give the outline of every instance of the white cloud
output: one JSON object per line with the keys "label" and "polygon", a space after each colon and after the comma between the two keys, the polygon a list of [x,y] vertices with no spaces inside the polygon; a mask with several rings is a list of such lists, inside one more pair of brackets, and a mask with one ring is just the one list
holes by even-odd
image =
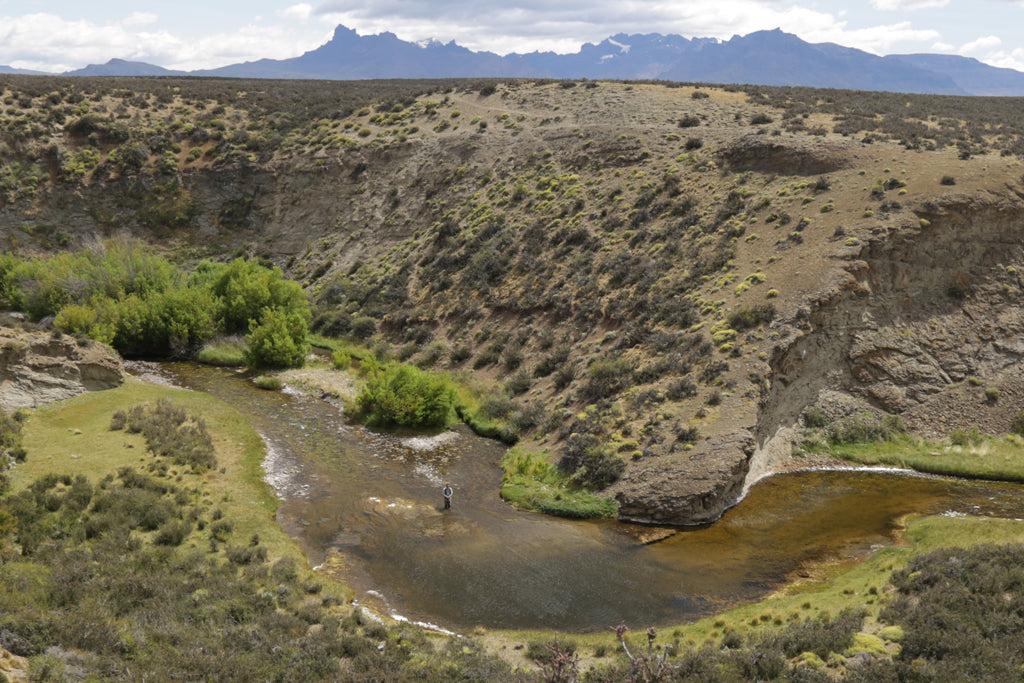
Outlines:
{"label": "white cloud", "polygon": [[61,71],[80,67],[90,63],[103,63],[114,57],[132,60],[146,59],[179,42],[169,34],[161,31],[132,33],[125,25],[145,18],[141,15],[132,15],[128,21],[115,24],[99,25],[84,20],[68,21],[46,12],[16,17],[2,17],[0,23],[6,29],[0,37],[0,63],[22,68],[32,68],[51,71]]}
{"label": "white cloud", "polygon": [[171,69],[190,70],[215,67],[263,58],[281,59],[293,57],[321,45],[329,38],[329,34],[312,34],[307,30],[296,30],[287,25],[250,25],[231,32],[222,32],[187,40],[163,30],[138,30],[152,24],[156,16],[143,13],[134,13],[117,22],[99,24],[84,20],[66,20],[54,14],[38,13],[13,17],[0,17],[0,65],[59,73],[92,64],[105,63],[113,58],[147,62]]}
{"label": "white cloud", "polygon": [[983,52],[994,51],[1002,45],[1002,41],[998,36],[989,36],[981,37],[965,44],[960,49],[961,54],[967,54]]}
{"label": "white cloud", "polygon": [[296,19],[302,21],[308,20],[313,15],[313,7],[309,4],[305,3],[301,3],[285,8],[279,12],[280,16],[291,19]]}
{"label": "white cloud", "polygon": [[871,0],[870,4],[873,8],[881,10],[911,10],[927,8],[943,7],[949,5],[949,0]]}
{"label": "white cloud", "polygon": [[803,35],[805,39],[814,42],[828,41],[859,49],[879,55],[891,54],[895,46],[910,43],[932,43],[942,38],[938,31],[926,29],[914,29],[908,21],[893,24],[846,31],[845,27],[838,31],[827,31],[817,38],[813,35]]}
{"label": "white cloud", "polygon": [[167,63],[168,68],[190,70],[210,68],[259,59],[284,59],[298,56],[323,44],[330,38],[329,34],[314,35],[308,31],[296,32],[280,26],[251,24],[236,31],[209,35],[190,42],[177,50]]}
{"label": "white cloud", "polygon": [[1020,71],[1024,71],[1024,48],[1018,48],[1011,51],[997,51],[985,56],[980,60],[985,63],[997,67],[1014,69]]}
{"label": "white cloud", "polygon": [[133,12],[132,14],[118,23],[122,26],[127,27],[145,26],[154,24],[159,20],[159,16],[155,14],[142,12]]}

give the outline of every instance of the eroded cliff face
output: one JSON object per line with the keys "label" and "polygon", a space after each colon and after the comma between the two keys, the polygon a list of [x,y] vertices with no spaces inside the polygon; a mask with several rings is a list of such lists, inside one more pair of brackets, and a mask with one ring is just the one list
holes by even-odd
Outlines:
{"label": "eroded cliff face", "polygon": [[90,342],[80,343],[67,335],[31,333],[0,326],[0,408],[8,410],[33,407],[68,398],[87,392],[117,387],[123,382],[123,372],[120,360],[105,346]]}
{"label": "eroded cliff face", "polygon": [[773,352],[771,388],[761,404],[757,432],[758,446],[747,475],[748,483],[786,464],[805,409],[813,404],[832,419],[868,409],[902,415],[908,430],[929,438],[944,438],[952,429],[978,427],[989,433],[1008,432],[1013,415],[1024,407],[1024,278],[1024,202],[1018,193],[1008,189],[996,194],[952,197],[915,208],[917,223],[890,234],[879,235],[835,271],[832,281],[796,315],[776,325],[784,336]]}

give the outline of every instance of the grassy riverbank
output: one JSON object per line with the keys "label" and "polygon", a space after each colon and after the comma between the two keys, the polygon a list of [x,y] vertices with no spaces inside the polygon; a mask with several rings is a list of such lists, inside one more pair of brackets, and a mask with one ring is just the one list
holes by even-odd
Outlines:
{"label": "grassy riverbank", "polygon": [[577,486],[556,466],[551,464],[546,454],[533,452],[515,447],[507,452],[502,461],[503,476],[501,490],[502,498],[517,508],[531,510],[557,516],[573,518],[614,517],[618,511],[615,502],[609,498],[603,498]]}
{"label": "grassy riverbank", "polygon": [[870,443],[836,444],[828,451],[841,459],[865,465],[883,465],[911,469],[925,473],[975,479],[1015,482],[1024,482],[1024,437],[1014,434],[995,436],[967,432],[954,434],[951,440],[936,442],[906,435],[900,435],[888,440]]}
{"label": "grassy riverbank", "polygon": [[[1024,521],[981,518],[933,516],[908,520],[896,545],[878,550],[867,557],[840,562],[826,561],[803,567],[786,585],[760,601],[735,606],[694,622],[656,629],[654,653],[672,653],[668,661],[695,676],[702,671],[728,671],[730,666],[740,666],[736,680],[769,680],[735,663],[738,658],[753,662],[772,655],[782,644],[795,642],[812,654],[816,650],[825,654],[810,656],[799,649],[793,650],[788,664],[797,668],[810,667],[816,670],[800,680],[824,681],[852,673],[845,668],[847,659],[865,651],[876,661],[889,666],[898,655],[905,632],[891,616],[889,621],[883,618],[898,594],[892,583],[893,576],[913,563],[925,562],[931,553],[950,548],[962,548],[964,560],[991,547],[1017,547],[1024,539]],[[506,631],[483,634],[483,641],[493,650],[506,652],[519,645],[525,652],[543,653],[555,645],[572,647],[585,668],[614,668],[621,666],[621,648],[612,625],[606,631],[590,634],[561,634],[550,631]],[[628,624],[633,630],[625,637],[633,653],[643,652],[648,642],[642,624]],[[851,613],[857,616],[845,637],[833,631]],[[943,680],[923,673],[921,681]],[[832,678],[817,678],[814,673]]]}
{"label": "grassy riverbank", "polygon": [[[24,428],[24,445],[29,455],[26,461],[12,472],[12,488],[16,491],[48,473],[86,475],[93,484],[125,467],[144,469],[154,459],[146,450],[142,435],[110,430],[111,417],[115,412],[135,405],[169,399],[189,413],[200,415],[210,425],[219,467],[200,476],[172,470],[173,480],[197,487],[222,511],[224,517],[232,519],[237,537],[247,539],[257,533],[271,557],[288,556],[305,561],[301,551],[273,520],[277,500],[268,484],[263,481],[262,460],[264,453],[263,443],[242,415],[229,405],[203,393],[154,385],[128,377],[120,388],[87,394],[70,400],[44,406],[33,411]],[[192,541],[198,545],[203,535],[196,533]]]}

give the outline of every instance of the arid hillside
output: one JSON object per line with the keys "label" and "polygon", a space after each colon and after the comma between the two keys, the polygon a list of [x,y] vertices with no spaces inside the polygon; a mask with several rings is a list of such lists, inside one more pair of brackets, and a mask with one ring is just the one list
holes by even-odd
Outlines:
{"label": "arid hillside", "polygon": [[3,249],[26,253],[67,248],[126,231],[184,260],[245,254],[274,262],[305,285],[315,306],[315,329],[388,347],[400,359],[504,387],[487,408],[513,425],[523,448],[546,452],[584,483],[615,497],[623,519],[682,524],[712,521],[759,475],[815,461],[805,427],[907,430],[940,439],[956,428],[1004,433],[1024,403],[1024,279],[1024,189],[1018,101],[823,91],[610,82],[446,82],[312,83],[186,79],[36,79],[12,76],[0,81],[3,106],[0,231]]}

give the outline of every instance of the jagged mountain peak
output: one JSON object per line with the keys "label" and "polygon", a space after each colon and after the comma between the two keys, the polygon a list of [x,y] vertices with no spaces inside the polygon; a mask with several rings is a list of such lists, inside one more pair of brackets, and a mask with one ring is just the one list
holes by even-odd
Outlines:
{"label": "jagged mountain peak", "polygon": [[[306,78],[331,79],[479,77],[658,79],[697,82],[803,86],[958,95],[973,94],[1024,95],[1024,73],[988,66],[974,59],[948,55],[910,55],[881,57],[858,49],[830,43],[810,43],[778,27],[735,36],[727,40],[676,35],[617,33],[597,43],[584,43],[576,53],[535,52],[500,56],[491,52],[470,50],[453,40],[404,41],[392,32],[361,36],[356,30],[339,24],[328,42],[298,57],[280,60],[266,59],[191,73],[195,75],[259,78]],[[104,65],[91,65],[69,75],[153,75],[179,73],[137,62],[115,59]]]}

